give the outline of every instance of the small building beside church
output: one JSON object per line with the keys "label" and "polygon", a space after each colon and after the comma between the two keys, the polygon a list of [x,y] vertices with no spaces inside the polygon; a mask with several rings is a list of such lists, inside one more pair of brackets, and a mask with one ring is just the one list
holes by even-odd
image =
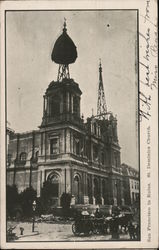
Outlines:
{"label": "small building beside church", "polygon": [[121,164],[123,174],[124,178],[123,178],[124,196],[125,204],[130,205],[130,204],[132,205],[137,202],[139,202],[139,192],[140,188],[139,177],[139,172],[135,169],[128,165],[123,163],[124,164]]}

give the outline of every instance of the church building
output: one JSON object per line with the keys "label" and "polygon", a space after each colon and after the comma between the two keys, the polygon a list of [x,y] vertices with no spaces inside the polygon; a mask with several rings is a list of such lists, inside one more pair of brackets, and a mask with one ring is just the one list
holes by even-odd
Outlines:
{"label": "church building", "polygon": [[100,62],[99,69],[99,82],[98,105],[97,115],[89,117],[84,121],[81,111],[80,104],[82,93],[79,83],[70,78],[69,64],[74,63],[77,57],[77,52],[76,47],[72,40],[67,34],[66,23],[64,22],[63,32],[56,41],[50,58],[59,65],[57,80],[51,82],[45,92],[43,98],[43,114],[41,123],[38,129],[30,132],[22,133],[9,132],[9,137],[7,157],[7,184],[10,185],[16,184],[19,192],[23,190],[27,187],[32,186],[37,192],[38,198],[41,194],[41,189],[45,181],[49,181],[53,184],[52,197],[52,206],[60,206],[60,197],[64,192],[72,194],[72,203],[77,204],[95,204],[118,205],[124,204],[123,177],[121,166],[120,153],[120,149],[117,132],[117,119],[112,113],[107,111],[105,107],[104,96],[104,91],[102,79],[102,67]]}

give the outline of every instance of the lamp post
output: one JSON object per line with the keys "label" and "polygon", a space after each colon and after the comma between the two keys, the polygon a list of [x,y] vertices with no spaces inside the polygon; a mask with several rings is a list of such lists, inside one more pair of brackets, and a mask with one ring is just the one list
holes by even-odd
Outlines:
{"label": "lamp post", "polygon": [[35,216],[36,204],[36,203],[35,199],[32,204],[33,214],[33,221],[32,228],[32,232],[34,232]]}

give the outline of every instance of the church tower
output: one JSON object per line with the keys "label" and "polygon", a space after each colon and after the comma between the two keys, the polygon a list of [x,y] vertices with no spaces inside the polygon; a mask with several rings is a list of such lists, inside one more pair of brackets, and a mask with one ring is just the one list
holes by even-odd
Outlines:
{"label": "church tower", "polygon": [[56,41],[53,48],[51,56],[52,61],[59,64],[58,74],[57,77],[57,81],[52,81],[48,87],[44,96],[43,107],[43,117],[41,127],[49,126],[56,123],[64,121],[70,121],[80,125],[81,121],[80,116],[80,101],[82,92],[81,91],[78,84],[74,80],[70,78],[69,65],[70,64],[74,63],[77,57],[77,52],[76,47],[72,40],[67,33],[66,24],[66,20],[64,23],[63,33],[60,36]]}
{"label": "church tower", "polygon": [[[75,198],[75,203],[84,203],[85,191],[83,189],[82,179],[84,174],[76,170],[78,161],[78,167],[84,169],[85,145],[85,126],[80,110],[81,91],[78,84],[70,76],[69,65],[75,62],[77,57],[77,50],[74,43],[67,33],[66,24],[65,20],[63,31],[62,33],[55,42],[51,56],[53,62],[59,65],[57,76],[57,80],[51,82],[45,92],[43,103],[43,116],[40,128],[41,134],[41,157],[40,155],[41,164],[45,164],[45,176],[44,180],[53,182],[56,186],[56,194],[54,194],[54,203],[59,206],[60,202],[60,198],[63,192],[71,193]],[[55,179],[51,178],[55,175]],[[47,169],[49,165],[49,170]]]}

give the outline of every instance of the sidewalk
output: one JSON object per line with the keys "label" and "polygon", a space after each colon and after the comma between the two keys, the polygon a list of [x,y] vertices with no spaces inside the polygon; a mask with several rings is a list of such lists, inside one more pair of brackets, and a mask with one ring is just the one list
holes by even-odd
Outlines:
{"label": "sidewalk", "polygon": [[[36,223],[35,225],[35,229],[33,233],[32,230],[32,223],[30,222],[9,222],[8,225],[8,227],[12,226],[16,226],[14,230],[13,231],[14,234],[15,232],[17,239],[18,237],[17,241],[18,240],[22,238],[33,236],[38,235],[39,233],[38,228]],[[23,235],[21,235],[21,231],[20,228],[21,228],[25,229],[23,231]]]}
{"label": "sidewalk", "polygon": [[[17,240],[21,239],[22,238],[33,236],[38,235],[40,233],[37,231],[33,232],[30,232],[30,234],[28,233],[21,235],[17,235],[18,239]],[[25,239],[24,238],[24,240],[25,240]]]}

